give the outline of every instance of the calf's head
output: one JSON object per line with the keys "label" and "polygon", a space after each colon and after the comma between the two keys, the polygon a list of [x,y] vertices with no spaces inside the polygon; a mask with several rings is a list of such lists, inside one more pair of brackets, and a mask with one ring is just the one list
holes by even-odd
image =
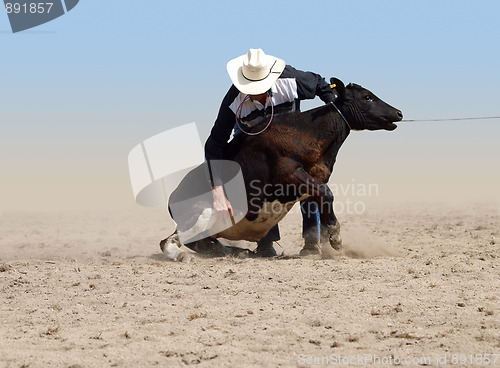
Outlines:
{"label": "calf's head", "polygon": [[343,113],[351,128],[357,130],[378,130],[382,129],[389,130],[394,130],[398,126],[393,122],[402,121],[403,115],[401,111],[389,105],[377,97],[370,91],[356,84],[350,84],[346,86],[338,79],[332,77],[330,81],[332,89],[334,89],[338,97],[336,104]]}

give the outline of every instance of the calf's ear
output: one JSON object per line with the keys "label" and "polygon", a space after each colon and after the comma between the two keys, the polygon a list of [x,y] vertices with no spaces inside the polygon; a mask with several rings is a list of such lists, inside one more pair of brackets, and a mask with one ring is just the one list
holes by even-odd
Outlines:
{"label": "calf's ear", "polygon": [[330,87],[337,96],[338,94],[338,100],[343,101],[344,101],[345,97],[345,86],[343,82],[337,78],[331,77],[330,80]]}

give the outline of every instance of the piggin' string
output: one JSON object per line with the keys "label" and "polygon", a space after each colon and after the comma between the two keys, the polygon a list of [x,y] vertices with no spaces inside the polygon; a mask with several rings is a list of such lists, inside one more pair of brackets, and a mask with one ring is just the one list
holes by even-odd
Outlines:
{"label": "piggin' string", "polygon": [[254,133],[245,131],[240,123],[240,119],[239,117],[241,110],[243,104],[249,99],[250,99],[250,95],[247,95],[244,99],[240,104],[236,112],[236,122],[240,130],[244,133],[251,136],[258,135],[264,132],[270,125],[273,119],[274,113],[274,104],[272,98],[267,91],[266,103],[268,98],[270,98],[271,106],[271,116],[268,123],[267,124],[261,131],[257,132]]}

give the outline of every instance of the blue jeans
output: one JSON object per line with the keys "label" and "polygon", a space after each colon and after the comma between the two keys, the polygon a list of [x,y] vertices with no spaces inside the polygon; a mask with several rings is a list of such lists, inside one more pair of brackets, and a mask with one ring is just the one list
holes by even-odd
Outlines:
{"label": "blue jeans", "polygon": [[[308,199],[307,199],[300,202],[301,211],[303,220],[303,224],[302,235],[304,239],[308,242],[316,242],[320,240],[320,231],[321,233],[320,218],[319,211],[316,203]],[[265,237],[258,242],[263,242],[276,241],[280,240],[280,235],[279,228],[278,224],[271,228]]]}

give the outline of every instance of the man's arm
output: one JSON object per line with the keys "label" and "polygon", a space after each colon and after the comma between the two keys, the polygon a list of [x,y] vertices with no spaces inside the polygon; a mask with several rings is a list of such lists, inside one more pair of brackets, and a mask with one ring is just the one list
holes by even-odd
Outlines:
{"label": "man's arm", "polygon": [[296,78],[298,96],[299,100],[314,99],[317,95],[324,103],[334,102],[337,96],[333,92],[326,80],[320,75],[315,73],[298,70],[289,65],[287,65],[282,75],[282,77]]}
{"label": "man's arm", "polygon": [[223,159],[223,153],[229,139],[235,123],[235,115],[229,106],[235,99],[239,92],[233,85],[228,91],[221,104],[217,118],[205,145],[205,157],[208,163],[210,174],[210,179],[212,187],[212,191],[214,202],[214,207],[215,211],[223,216],[228,213],[233,216],[232,208],[224,193],[220,172],[216,169],[219,165],[210,166],[210,160],[219,160]]}
{"label": "man's arm", "polygon": [[[218,160],[223,159],[223,154],[231,135],[235,122],[236,117],[234,113],[230,108],[231,103],[234,101],[239,92],[234,85],[228,91],[221,104],[217,118],[205,145],[205,158],[208,160]],[[219,178],[213,178],[215,181],[211,184],[222,184]]]}

